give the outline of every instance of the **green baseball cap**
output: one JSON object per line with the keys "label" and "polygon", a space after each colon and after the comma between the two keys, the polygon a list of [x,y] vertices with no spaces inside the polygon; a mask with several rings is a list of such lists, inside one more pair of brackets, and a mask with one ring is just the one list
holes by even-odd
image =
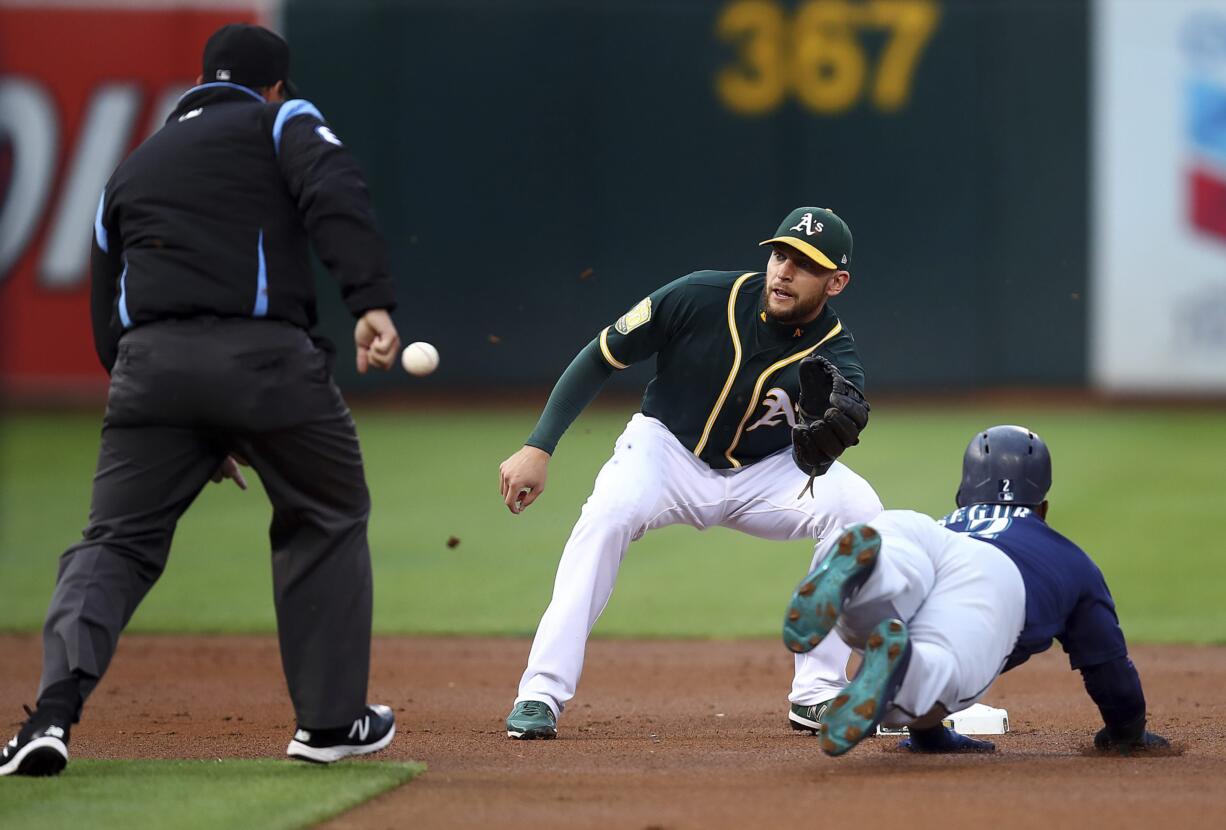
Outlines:
{"label": "green baseball cap", "polygon": [[837,270],[848,270],[852,252],[852,235],[846,223],[830,209],[813,207],[798,207],[786,216],[780,225],[774,237],[763,241],[761,245],[780,243],[791,247],[824,267]]}

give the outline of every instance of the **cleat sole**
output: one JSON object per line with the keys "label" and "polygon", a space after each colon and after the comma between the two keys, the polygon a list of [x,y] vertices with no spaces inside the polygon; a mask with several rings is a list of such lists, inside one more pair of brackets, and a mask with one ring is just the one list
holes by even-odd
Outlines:
{"label": "cleat sole", "polygon": [[556,730],[546,730],[536,729],[521,731],[517,731],[508,729],[506,734],[508,738],[520,740],[550,740],[555,739],[557,735]]}
{"label": "cleat sole", "polygon": [[906,626],[898,620],[883,620],[875,628],[867,643],[863,661],[854,679],[832,704],[825,718],[822,750],[832,756],[841,755],[853,748],[867,735],[874,733],[889,704],[902,682],[909,662],[909,636]]}
{"label": "cleat sole", "polygon": [[793,653],[804,653],[818,646],[834,627],[842,607],[847,598],[871,573],[880,552],[880,538],[878,533],[866,525],[853,525],[841,535],[833,549],[801,583],[794,593],[786,611],[783,629],[783,643]]}

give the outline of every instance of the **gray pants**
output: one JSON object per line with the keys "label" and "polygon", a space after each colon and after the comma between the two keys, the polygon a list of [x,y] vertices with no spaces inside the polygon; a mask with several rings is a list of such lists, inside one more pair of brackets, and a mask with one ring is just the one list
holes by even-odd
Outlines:
{"label": "gray pants", "polygon": [[88,525],[82,541],[64,552],[44,628],[44,661],[40,692],[65,679],[79,678],[83,700],[106,672],[122,630],[164,568],[177,522],[230,451],[247,458],[260,477],[274,508],[270,530],[274,592],[283,667],[299,725],[317,730],[349,724],[364,711],[368,678],[372,598],[370,559],[366,531],[370,505],[356,431],[346,405],[332,380],[329,358],[301,329],[275,321],[204,319],[155,323],[125,334],[112,375]]}

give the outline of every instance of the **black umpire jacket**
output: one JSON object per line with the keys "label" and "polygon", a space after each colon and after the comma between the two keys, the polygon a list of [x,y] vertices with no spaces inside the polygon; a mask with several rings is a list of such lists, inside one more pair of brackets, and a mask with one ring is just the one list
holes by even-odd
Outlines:
{"label": "black umpire jacket", "polygon": [[116,360],[118,339],[129,329],[158,320],[204,316],[261,318],[285,321],[309,330],[317,322],[314,283],[309,256],[309,242],[340,285],[347,307],[356,317],[373,308],[393,309],[394,288],[383,243],[376,229],[366,184],[354,162],[313,105],[302,99],[270,104],[249,88],[227,83],[207,83],[186,92],[162,128],[119,165],[102,194],[96,214],[92,261],[91,312],[96,351],[108,373]]}

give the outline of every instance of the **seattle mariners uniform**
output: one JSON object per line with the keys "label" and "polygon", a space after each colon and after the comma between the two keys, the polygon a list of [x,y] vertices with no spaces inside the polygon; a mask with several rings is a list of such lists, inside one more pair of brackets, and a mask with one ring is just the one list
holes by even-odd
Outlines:
{"label": "seattle mariners uniform", "polygon": [[[652,529],[682,523],[701,529],[720,525],[772,540],[821,539],[847,522],[867,520],[882,509],[877,495],[863,479],[837,461],[815,483],[814,492],[801,494],[807,478],[794,464],[789,449],[799,392],[798,365],[810,354],[824,355],[856,389],[863,389],[864,375],[851,334],[825,300],[840,293],[848,282],[852,237],[843,220],[828,210],[804,206],[786,216],[775,236],[761,244],[774,246],[766,272],[702,271],[689,274],[655,291],[598,334],[564,372],[526,446],[501,465],[501,491],[508,508],[517,513],[532,503],[544,487],[547,461],[563,432],[614,372],[655,355],[656,375],[602,470],[563,551],[551,601],[540,622],[506,732],[513,738],[553,738],[558,715],[575,693],[581,675],[587,636],[611,596],[620,563],[630,543]],[[824,647],[797,659],[789,719],[796,728],[818,729],[817,709],[843,686],[849,649],[834,637]]]}
{"label": "seattle mariners uniform", "polygon": [[1046,524],[1046,494],[1051,482],[1050,456],[1040,437],[1019,426],[996,426],[975,436],[965,454],[957,510],[938,522],[915,512],[892,510],[847,530],[793,596],[784,625],[785,645],[801,653],[835,630],[866,655],[857,676],[832,702],[822,721],[821,746],[831,756],[847,752],[880,724],[911,727],[905,747],[918,752],[991,752],[994,744],[964,737],[940,725],[943,717],[979,701],[996,677],[1060,641],[1106,724],[1094,738],[1095,747],[1123,752],[1168,746],[1166,739],[1146,731],[1145,699],[1101,571],[1080,548]]}

